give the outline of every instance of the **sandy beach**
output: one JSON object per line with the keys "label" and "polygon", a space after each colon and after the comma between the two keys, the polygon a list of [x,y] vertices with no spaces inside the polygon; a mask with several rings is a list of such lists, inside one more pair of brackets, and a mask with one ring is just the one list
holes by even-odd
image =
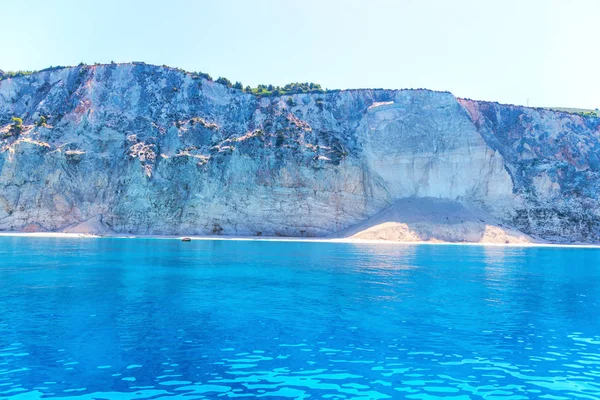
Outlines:
{"label": "sandy beach", "polygon": [[484,242],[457,242],[433,241],[409,241],[387,240],[373,240],[348,237],[328,237],[316,238],[294,237],[274,237],[242,236],[197,236],[193,235],[189,236],[175,235],[134,235],[122,234],[100,235],[81,233],[49,232],[26,232],[4,231],[0,233],[0,237],[54,238],[61,239],[145,239],[168,240],[181,240],[184,238],[189,238],[193,241],[251,241],[284,242],[329,243],[343,243],[377,245],[443,245],[466,246],[511,247],[549,247],[572,248],[600,248],[600,244],[572,243],[574,244],[530,242],[510,243]]}

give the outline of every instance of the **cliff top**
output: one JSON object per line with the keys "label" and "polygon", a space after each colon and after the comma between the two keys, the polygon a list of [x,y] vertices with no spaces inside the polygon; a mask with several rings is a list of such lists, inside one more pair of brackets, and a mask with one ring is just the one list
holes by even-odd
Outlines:
{"label": "cliff top", "polygon": [[[86,68],[86,69],[93,68],[100,66],[134,66],[139,65],[154,68],[178,72],[189,76],[193,79],[203,79],[223,85],[233,89],[260,97],[274,97],[294,94],[307,93],[331,93],[343,91],[384,90],[390,90],[397,91],[397,89],[374,88],[352,89],[332,89],[322,88],[321,84],[310,82],[295,82],[280,86],[269,84],[260,84],[255,87],[245,86],[239,81],[233,82],[224,77],[219,77],[215,79],[207,73],[201,72],[187,71],[181,68],[166,66],[168,65],[156,65],[143,62],[133,61],[134,62],[118,63],[112,62],[108,64],[97,63],[92,65],[81,63],[76,66],[53,66],[37,71],[22,70],[16,71],[2,71],[0,68],[0,81],[7,79],[18,78],[40,73],[65,69]],[[433,92],[450,93],[447,91],[439,91],[423,88],[399,89],[401,90],[423,90]]]}
{"label": "cliff top", "polygon": [[[141,65],[153,68],[175,71],[189,76],[193,79],[203,79],[223,85],[229,88],[260,97],[273,97],[305,93],[315,93],[356,92],[366,90],[388,90],[392,91],[403,90],[420,90],[443,93],[450,93],[447,91],[438,91],[425,88],[386,89],[382,88],[346,89],[331,89],[323,88],[320,84],[309,82],[296,82],[287,84],[283,86],[278,86],[270,84],[260,84],[256,87],[244,86],[241,82],[237,81],[233,83],[228,79],[224,77],[214,79],[208,73],[189,71],[180,68],[161,65],[148,64],[144,62],[134,61],[133,62],[117,63],[112,62],[108,64],[96,63],[92,65],[81,63],[76,66],[53,66],[37,71],[24,70],[14,71],[4,71],[0,69],[0,81],[8,79],[18,78],[40,73],[60,70],[64,69],[87,68],[94,68],[100,66],[130,66]],[[510,106],[527,108],[539,110],[545,110],[585,116],[600,117],[600,110],[562,107],[533,107],[511,104],[507,104],[491,101],[473,100],[481,103],[500,104]],[[465,100],[472,100],[468,98],[462,98]]]}

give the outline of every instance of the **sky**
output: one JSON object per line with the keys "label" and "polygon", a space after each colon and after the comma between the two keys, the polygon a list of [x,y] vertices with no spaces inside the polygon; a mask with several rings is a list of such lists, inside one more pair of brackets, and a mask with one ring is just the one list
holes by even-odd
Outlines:
{"label": "sky", "polygon": [[139,61],[210,73],[215,78],[221,76],[253,86],[259,83],[281,85],[291,82],[316,82],[329,89],[365,88],[424,88],[449,91],[460,97],[534,106],[600,108],[600,0],[262,0],[147,0],[143,1],[1,0],[1,33],[0,70],[33,70],[60,65]]}

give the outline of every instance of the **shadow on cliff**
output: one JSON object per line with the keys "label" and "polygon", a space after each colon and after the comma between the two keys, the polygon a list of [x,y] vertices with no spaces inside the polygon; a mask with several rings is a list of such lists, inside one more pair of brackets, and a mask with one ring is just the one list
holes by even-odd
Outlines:
{"label": "shadow on cliff", "polygon": [[386,209],[365,221],[342,232],[341,237],[368,240],[379,240],[413,242],[425,241],[429,242],[507,243],[528,243],[537,241],[529,236],[515,229],[506,226],[489,214],[480,210],[473,206],[455,201],[435,198],[416,198],[412,197],[399,200]]}

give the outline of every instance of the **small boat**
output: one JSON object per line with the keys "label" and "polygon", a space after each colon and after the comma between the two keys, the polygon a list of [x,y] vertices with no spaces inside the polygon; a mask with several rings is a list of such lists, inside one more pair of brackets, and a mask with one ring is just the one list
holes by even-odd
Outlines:
{"label": "small boat", "polygon": [[185,238],[182,238],[182,242],[191,242],[191,238],[187,237],[183,237]]}

